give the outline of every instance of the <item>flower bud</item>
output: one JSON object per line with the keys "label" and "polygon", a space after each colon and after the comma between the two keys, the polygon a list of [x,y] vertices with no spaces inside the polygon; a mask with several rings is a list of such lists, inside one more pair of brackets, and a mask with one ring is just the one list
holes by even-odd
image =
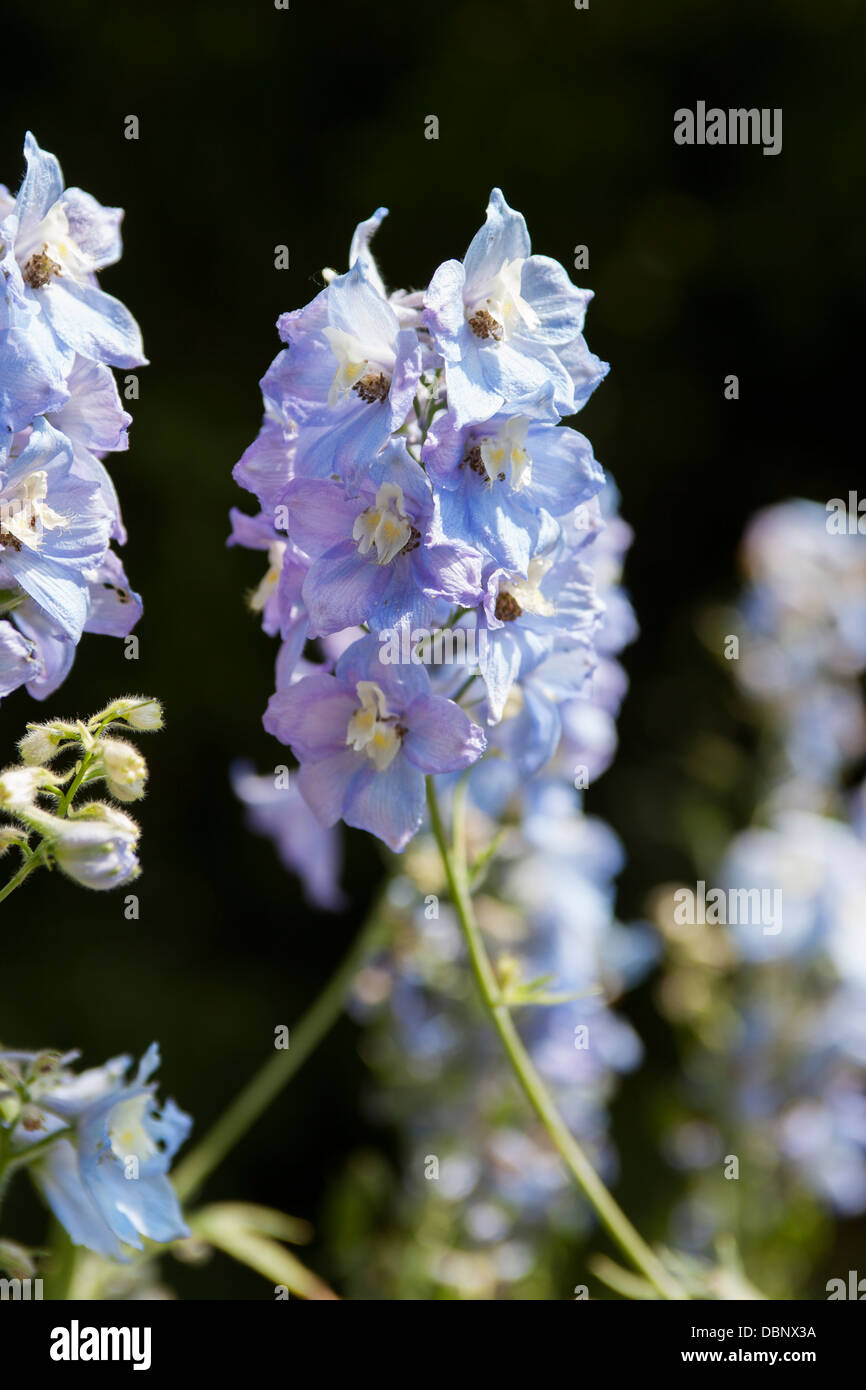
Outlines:
{"label": "flower bud", "polygon": [[44,767],[19,766],[6,768],[0,776],[0,809],[13,813],[27,811],[33,806],[40,787],[47,781],[52,780],[51,775]]}
{"label": "flower bud", "polygon": [[77,732],[73,726],[63,726],[55,723],[41,725],[35,724],[28,725],[28,732],[19,742],[18,747],[20,756],[23,762],[29,765],[49,763],[57,754],[60,744],[71,736],[75,737]]}
{"label": "flower bud", "polygon": [[123,740],[105,739],[100,741],[101,765],[105,777],[109,792],[120,801],[131,801],[139,799],[144,796],[147,777],[147,767],[144,759],[135,747]]}
{"label": "flower bud", "polygon": [[65,820],[58,820],[52,830],[51,851],[58,867],[82,886],[99,891],[112,889],[132,880],[139,875],[139,863],[135,852],[139,836],[139,829],[135,822],[123,812],[103,803],[91,802],[78,813],[74,813]]}
{"label": "flower bud", "polygon": [[143,696],[132,696],[115,700],[89,721],[90,728],[94,729],[100,725],[105,725],[108,721],[123,720],[132,728],[142,732],[156,731],[163,726],[163,713],[161,704],[158,700]]}
{"label": "flower bud", "polygon": [[162,706],[158,700],[151,700],[144,702],[124,701],[123,704],[131,704],[135,706],[122,715],[128,725],[136,730],[145,732],[156,731],[162,728],[164,722]]}

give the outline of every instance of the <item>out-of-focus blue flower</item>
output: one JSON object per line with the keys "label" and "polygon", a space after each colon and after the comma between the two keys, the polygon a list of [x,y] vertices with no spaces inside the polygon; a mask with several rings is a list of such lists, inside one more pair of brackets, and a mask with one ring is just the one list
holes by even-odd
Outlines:
{"label": "out-of-focus blue flower", "polygon": [[189,1133],[192,1121],[170,1100],[160,1108],[156,1100],[156,1084],[149,1079],[160,1063],[156,1043],[146,1051],[131,1082],[123,1081],[132,1061],[127,1055],[76,1075],[65,1066],[33,1084],[30,1096],[41,1120],[38,1127],[19,1125],[14,1137],[22,1146],[65,1129],[69,1131],[31,1164],[31,1173],[55,1215],[74,1242],[108,1258],[128,1259],[127,1248],[143,1249],[143,1239],[166,1243],[189,1234],[167,1174],[174,1154]]}
{"label": "out-of-focus blue flower", "polygon": [[855,982],[866,989],[866,935],[863,931],[863,904],[866,899],[866,844],[844,823],[806,812],[789,812],[780,814],[772,827],[747,829],[730,844],[719,879],[728,889],[779,894],[782,920],[769,931],[759,922],[739,922],[730,927],[745,958],[755,960],[826,952],[842,979]]}
{"label": "out-of-focus blue flower", "polygon": [[745,531],[742,554],[748,584],[737,608],[725,614],[725,631],[738,633],[741,649],[729,668],[744,691],[757,703],[765,738],[769,784],[754,824],[731,839],[714,879],[724,891],[725,924],[706,928],[724,934],[741,966],[733,980],[729,1015],[714,1022],[727,1036],[730,1088],[724,1102],[716,1079],[712,1102],[727,1126],[739,1124],[746,1144],[757,1131],[753,1150],[773,1178],[770,1153],[824,1205],[846,1216],[866,1210],[866,1117],[862,1089],[866,1052],[866,947],[862,927],[866,880],[866,840],[857,802],[844,792],[845,774],[866,748],[866,715],[858,677],[866,665],[866,536],[833,532],[824,506],[797,499],[758,512]]}
{"label": "out-of-focus blue flower", "polygon": [[333,826],[324,828],[312,813],[293,778],[284,786],[278,786],[273,775],[256,775],[249,764],[239,763],[232,768],[232,783],[235,793],[247,808],[247,820],[252,829],[272,840],[284,866],[300,878],[306,899],[316,907],[335,912],[345,905],[346,899],[339,886],[342,856],[339,831]]}
{"label": "out-of-focus blue flower", "polygon": [[785,1112],[780,1125],[780,1144],[785,1156],[796,1165],[810,1186],[843,1215],[855,1216],[866,1210],[866,1100],[861,1091],[853,1086],[832,1086],[820,1100],[798,1102]]}
{"label": "out-of-focus blue flower", "polygon": [[860,532],[837,534],[828,529],[826,508],[818,503],[795,499],[758,512],[745,532],[741,556],[749,583],[743,607],[747,624],[763,642],[752,660],[746,652],[737,674],[758,694],[776,695],[787,686],[801,682],[807,674],[831,672],[838,676],[856,675],[866,667],[866,614],[862,598],[866,588],[866,535]]}

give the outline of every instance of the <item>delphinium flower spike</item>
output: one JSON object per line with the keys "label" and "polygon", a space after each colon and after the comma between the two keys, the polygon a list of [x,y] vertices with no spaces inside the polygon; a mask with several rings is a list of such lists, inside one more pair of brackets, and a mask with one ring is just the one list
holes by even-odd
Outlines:
{"label": "delphinium flower spike", "polygon": [[[324,835],[341,822],[370,831],[392,851],[402,854],[427,820],[438,843],[454,907],[488,1012],[525,1092],[568,1168],[624,1251],[662,1297],[686,1296],[668,1270],[634,1230],[601,1182],[557,1108],[510,1016],[518,995],[498,977],[475,917],[464,831],[464,802],[488,768],[519,784],[550,764],[561,744],[568,757],[571,719],[580,739],[589,726],[570,710],[592,689],[593,672],[610,673],[599,639],[605,605],[589,555],[606,522],[597,502],[606,480],[586,438],[561,420],[581,409],[609,369],[588,348],[582,330],[591,293],[574,285],[559,262],[532,252],[525,221],[494,188],[485,220],[462,261],[445,261],[424,291],[388,291],[369,248],[386,208],[359,225],[352,239],[347,272],[325,271],[325,287],[305,308],[281,315],[277,328],[285,345],[262,380],[265,414],[259,435],[235,467],[235,478],[259,503],[254,517],[235,510],[230,542],[267,553],[267,567],[250,600],[267,633],[280,638],[276,683],[263,723],[300,763],[285,809],[296,818],[299,793]],[[258,1114],[260,1098],[274,1094],[272,1068],[233,1109]],[[602,716],[594,732],[604,739],[604,712],[620,698],[613,688],[594,701]],[[278,805],[268,796],[268,824],[279,825]]]}
{"label": "delphinium flower spike", "polygon": [[26,172],[16,197],[0,184],[0,699],[24,684],[32,696],[42,700],[55,691],[67,675],[83,632],[127,637],[141,613],[141,600],[131,589],[111,542],[124,543],[126,535],[113,482],[102,461],[108,453],[126,450],[131,417],[122,406],[111,367],[130,369],[145,364],[140,332],[128,309],[99,286],[96,274],[119,260],[121,209],[103,207],[82,189],[65,187],[58,161],[28,133],[25,144]]}

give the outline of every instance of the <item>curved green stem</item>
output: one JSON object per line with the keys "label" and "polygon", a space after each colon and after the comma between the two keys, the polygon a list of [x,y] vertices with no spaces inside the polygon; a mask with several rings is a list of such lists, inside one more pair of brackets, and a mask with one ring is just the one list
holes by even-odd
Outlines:
{"label": "curved green stem", "polygon": [[28,851],[27,856],[13,877],[0,890],[0,903],[25,881],[29,874],[45,862],[42,850],[42,844],[40,844],[35,851]]}
{"label": "curved green stem", "polygon": [[455,911],[458,916],[482,999],[521,1087],[576,1182],[623,1253],[665,1300],[686,1300],[688,1296],[635,1229],[608,1190],[561,1117],[554,1100],[528,1054],[505,1003],[474,912],[466,863],[464,825],[466,783],[460,782],[455,793],[453,813],[453,847],[448,844],[432,777],[427,777],[427,795],[433,832],[438,845]]}
{"label": "curved green stem", "polygon": [[291,1034],[290,1047],[276,1051],[245,1086],[203,1139],[177,1167],[172,1176],[175,1189],[180,1199],[187,1201],[196,1194],[206,1179],[273,1101],[330,1029],[339,1016],[354,978],[385,933],[385,923],[380,903],[377,903],[348,953],[322,992]]}

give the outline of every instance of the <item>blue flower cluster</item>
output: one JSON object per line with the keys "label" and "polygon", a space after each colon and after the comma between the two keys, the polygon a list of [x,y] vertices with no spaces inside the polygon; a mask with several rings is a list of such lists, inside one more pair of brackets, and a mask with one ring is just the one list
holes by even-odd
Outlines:
{"label": "blue flower cluster", "polygon": [[59,165],[28,132],[25,144],[27,170],[16,197],[0,184],[0,698],[23,684],[39,700],[53,692],[67,675],[83,631],[126,637],[142,610],[110,542],[126,540],[116,494],[103,460],[106,453],[126,449],[130,417],[122,408],[111,367],[130,368],[145,364],[139,328],[126,308],[98,286],[97,272],[119,260],[121,210],[103,207],[82,189],[65,187]]}
{"label": "blue flower cluster", "polygon": [[[866,1211],[866,937],[863,930],[863,904],[866,899],[866,833],[864,788],[849,788],[866,748],[866,715],[861,682],[866,666],[866,535],[831,533],[823,505],[796,499],[762,510],[749,523],[741,550],[748,583],[737,608],[724,616],[724,631],[739,634],[739,657],[729,665],[743,692],[754,702],[765,735],[762,750],[766,786],[752,824],[727,843],[716,880],[727,894],[746,892],[779,904],[771,928],[752,918],[705,929],[702,950],[719,976],[711,992],[720,1012],[703,1030],[724,1045],[729,1088],[719,1088],[718,1068],[693,1063],[698,1095],[723,1126],[725,1147],[697,1144],[698,1165],[751,1145],[754,1164],[792,1175],[820,1202],[844,1216]],[[716,1201],[705,1192],[700,1222],[708,1235],[718,1214]],[[721,976],[728,973],[727,1003]]]}
{"label": "blue flower cluster", "polygon": [[866,830],[862,818],[863,795],[846,791],[847,776],[866,752],[866,713],[861,682],[866,666],[866,535],[831,533],[824,506],[797,499],[759,512],[745,532],[743,558],[749,582],[741,607],[744,629],[742,661],[734,666],[743,688],[762,705],[777,731],[776,759],[769,796],[756,825],[736,837],[726,853],[720,881],[780,890],[783,922],[777,935],[735,927],[738,951],[747,961],[787,963],[785,1008],[779,1012],[763,997],[754,1005],[762,1024],[762,1046],[754,1048],[742,1102],[749,1113],[772,1119],[781,1153],[816,1194],[844,1215],[866,1211],[866,937],[863,930],[863,905],[866,900]]}
{"label": "blue flower cluster", "polygon": [[[561,728],[555,753],[534,778],[525,777],[521,757],[528,717],[520,708],[493,730],[507,756],[486,758],[470,771],[467,831],[473,856],[495,842],[500,849],[477,884],[477,912],[486,938],[496,949],[499,980],[526,993],[520,1030],[534,1062],[554,1093],[559,1110],[598,1168],[609,1179],[618,1165],[608,1131],[608,1110],[620,1077],[642,1062],[643,1044],[615,1005],[621,995],[640,980],[658,954],[649,927],[617,920],[615,880],[624,862],[623,848],[608,824],[587,814],[575,789],[593,785],[614,756],[616,715],[625,690],[625,675],[616,657],[637,629],[621,580],[621,565],[631,534],[616,514],[616,494],[611,485],[586,507],[585,530],[605,524],[587,555],[605,611],[595,637],[600,663],[578,694],[557,705]],[[397,946],[357,980],[353,1010],[373,1031],[364,1051],[379,1075],[377,1102],[405,1132],[407,1173],[424,1173],[426,1155],[439,1155],[439,1182],[405,1182],[403,1198],[412,1232],[424,1231],[424,1287],[491,1297],[504,1285],[523,1290],[543,1287],[548,1233],[590,1224],[589,1212],[575,1206],[567,1181],[541,1130],[527,1125],[495,1042],[467,999],[464,952],[459,925],[439,897],[444,888],[431,841],[421,835],[407,852],[401,875],[390,886],[387,910],[398,916]]]}
{"label": "blue flower cluster", "polygon": [[[425,291],[387,293],[369,247],[385,208],[356,228],[346,274],[326,273],[327,284],[309,305],[278,320],[284,347],[262,380],[266,412],[260,433],[235,468],[235,479],[257,497],[261,511],[253,517],[234,511],[231,542],[268,552],[268,571],[251,598],[267,632],[281,638],[276,688],[263,722],[301,762],[297,787],[321,826],[344,822],[368,830],[400,852],[418,830],[424,814],[424,775],[457,773],[479,761],[489,743],[509,743],[503,722],[522,711],[513,728],[522,774],[538,770],[553,755],[562,732],[562,709],[580,692],[598,661],[596,638],[603,610],[585,553],[597,531],[595,500],[605,481],[586,438],[559,420],[578,411],[608,370],[587,348],[582,331],[590,292],[575,288],[560,263],[532,253],[524,221],[494,189],[484,223],[462,260],[443,263]],[[309,638],[322,639],[325,660],[312,663],[305,648]]]}
{"label": "blue flower cluster", "polygon": [[[608,1110],[619,1076],[639,1066],[644,1051],[638,1036],[616,1007],[616,999],[643,976],[658,952],[648,928],[616,920],[615,880],[623,864],[623,850],[611,827],[584,812],[582,794],[609,766],[616,748],[616,717],[627,686],[618,653],[636,636],[636,621],[620,578],[631,531],[618,515],[617,491],[609,481],[601,493],[575,510],[574,527],[589,542],[582,555],[602,614],[594,632],[595,667],[576,693],[555,698],[552,658],[529,674],[495,726],[488,726],[490,745],[502,755],[483,758],[469,770],[468,834],[473,855],[496,843],[501,848],[478,886],[477,908],[487,940],[497,947],[499,969],[520,980],[546,979],[548,992],[522,1013],[523,1036],[568,1123],[605,1175],[614,1175],[617,1158],[608,1134]],[[494,1296],[497,1287],[529,1288],[545,1277],[545,1231],[575,1228],[575,1207],[566,1179],[541,1130],[528,1129],[495,1041],[467,1000],[465,953],[458,924],[442,897],[444,886],[434,845],[423,833],[409,846],[382,910],[395,918],[395,945],[357,978],[352,1008],[369,1032],[364,1051],[378,1075],[376,1104],[404,1134],[407,1173],[424,1173],[426,1155],[439,1155],[438,1182],[406,1181],[400,1195],[415,1246],[422,1245],[416,1297],[444,1288],[473,1296]],[[273,777],[238,768],[233,781],[254,829],[272,838],[286,867],[301,877],[308,900],[326,910],[341,906],[337,885],[341,855],[337,828],[324,829],[310,812],[293,778],[277,788]],[[462,695],[470,713],[483,720],[487,695],[480,680]],[[322,639],[325,658],[332,664],[355,634]],[[467,679],[463,668],[447,676],[452,686]],[[536,765],[541,748],[549,753],[541,769]]]}

